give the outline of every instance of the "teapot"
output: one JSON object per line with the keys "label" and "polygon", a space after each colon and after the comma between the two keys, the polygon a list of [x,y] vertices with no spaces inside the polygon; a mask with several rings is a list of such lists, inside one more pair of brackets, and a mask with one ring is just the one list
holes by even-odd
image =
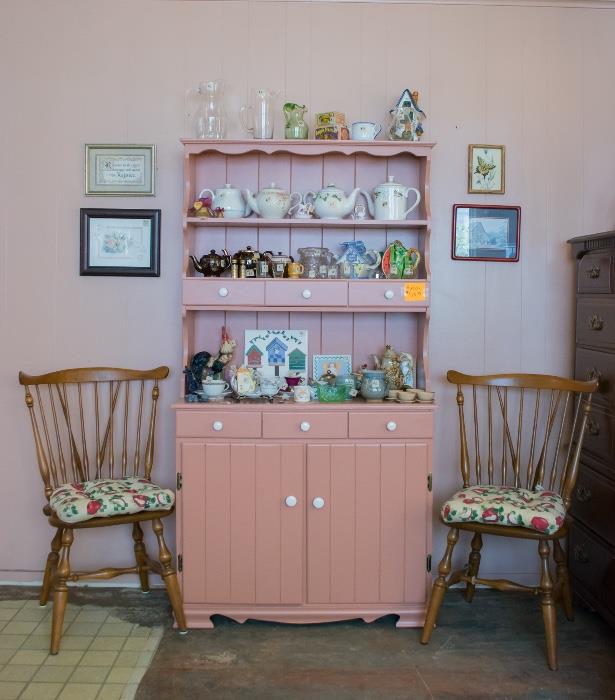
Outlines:
{"label": "teapot", "polygon": [[232,187],[228,182],[224,187],[213,191],[206,188],[199,193],[199,199],[203,197],[206,192],[211,196],[213,209],[220,208],[224,209],[224,218],[242,218],[247,217],[250,213],[250,207],[245,203],[240,189]]}
{"label": "teapot", "polygon": [[245,249],[240,250],[233,256],[237,259],[238,265],[238,276],[241,278],[253,278],[257,276],[257,271],[258,263],[260,259],[260,255],[259,251],[253,250],[251,246],[247,245]]}
{"label": "teapot", "polygon": [[343,254],[338,258],[338,266],[341,278],[350,279],[363,279],[372,277],[375,269],[379,266],[381,259],[381,255],[378,251],[372,250],[367,250],[363,241],[348,241],[340,244],[345,250]]}
{"label": "teapot", "polygon": [[317,217],[323,219],[341,219],[347,216],[354,208],[357,196],[361,190],[357,187],[348,195],[334,184],[329,184],[318,192],[314,199],[314,209]]}
{"label": "teapot", "polygon": [[[414,188],[405,186],[395,182],[395,176],[389,176],[386,183],[382,183],[374,188],[374,195],[373,199],[366,191],[361,190],[367,201],[369,212],[374,219],[381,220],[402,220],[417,207],[421,200],[420,192]],[[409,192],[413,192],[416,196],[415,202],[407,209]]]}
{"label": "teapot", "polygon": [[416,277],[418,268],[421,258],[420,252],[415,248],[411,247],[407,248],[397,239],[393,243],[389,244],[382,257],[382,269],[386,278],[391,279],[412,278]]}
{"label": "teapot", "polygon": [[401,389],[404,385],[404,378],[401,369],[399,356],[391,345],[386,345],[382,358],[376,355],[373,356],[374,362],[376,368],[384,371],[386,381],[389,389]]}
{"label": "teapot", "polygon": [[250,209],[263,218],[279,219],[286,216],[292,204],[293,197],[298,197],[301,202],[301,195],[298,193],[290,193],[282,189],[277,187],[275,183],[271,183],[270,187],[262,189],[259,193],[254,196],[249,189],[245,189],[246,198]]}
{"label": "teapot", "polygon": [[219,277],[231,264],[230,256],[224,248],[222,251],[223,255],[218,255],[214,249],[211,249],[209,254],[202,256],[199,261],[192,255],[189,256],[196,270],[205,276]]}
{"label": "teapot", "polygon": [[265,251],[264,256],[269,263],[269,267],[272,277],[279,278],[286,276],[286,267],[288,263],[294,262],[294,258],[290,255],[286,255],[279,251],[275,256],[272,251]]}

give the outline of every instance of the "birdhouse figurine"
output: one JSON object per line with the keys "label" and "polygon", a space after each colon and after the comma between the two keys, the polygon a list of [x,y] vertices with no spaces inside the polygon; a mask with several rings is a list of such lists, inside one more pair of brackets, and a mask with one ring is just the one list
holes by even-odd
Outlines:
{"label": "birdhouse figurine", "polygon": [[391,116],[391,124],[389,130],[389,138],[392,140],[398,140],[419,141],[423,132],[422,122],[426,117],[425,113],[419,108],[418,103],[419,93],[415,91],[411,93],[405,88],[397,103],[389,112]]}

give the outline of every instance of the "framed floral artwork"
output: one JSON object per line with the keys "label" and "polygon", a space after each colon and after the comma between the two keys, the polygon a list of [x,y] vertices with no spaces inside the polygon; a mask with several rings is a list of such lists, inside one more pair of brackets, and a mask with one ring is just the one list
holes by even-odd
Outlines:
{"label": "framed floral artwork", "polygon": [[475,194],[503,194],[505,190],[505,147],[501,145],[470,144],[468,154],[468,193]]}
{"label": "framed floral artwork", "polygon": [[160,226],[161,210],[121,209],[89,209],[81,208],[80,213],[80,276],[160,276]]}
{"label": "framed floral artwork", "polygon": [[517,262],[519,258],[520,224],[521,210],[520,206],[454,204],[453,209],[452,246],[452,258],[456,260],[469,260],[511,262]]}

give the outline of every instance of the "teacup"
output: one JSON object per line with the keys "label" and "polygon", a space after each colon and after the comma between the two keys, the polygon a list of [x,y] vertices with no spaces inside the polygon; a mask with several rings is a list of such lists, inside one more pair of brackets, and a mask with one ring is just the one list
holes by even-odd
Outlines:
{"label": "teacup", "polygon": [[290,375],[285,377],[286,383],[288,387],[292,388],[296,387],[302,383],[303,381],[303,377],[299,376],[294,376]]}
{"label": "teacup", "polygon": [[297,385],[292,388],[293,397],[295,402],[309,402],[311,399],[311,394],[310,387],[306,385]]}
{"label": "teacup", "polygon": [[313,214],[314,208],[313,204],[309,203],[298,203],[289,209],[289,214],[295,219],[301,219],[312,218]]}
{"label": "teacup", "polygon": [[416,398],[416,391],[398,391],[397,397],[400,401],[405,402],[413,402]]}
{"label": "teacup", "polygon": [[416,394],[419,401],[433,401],[435,397],[435,393],[430,391],[420,390],[416,390]]}
{"label": "teacup", "polygon": [[228,390],[229,386],[228,383],[223,380],[206,379],[202,383],[203,392],[205,396],[210,397],[220,396],[224,391]]}
{"label": "teacup", "polygon": [[351,126],[351,140],[357,140],[368,141],[375,140],[381,130],[381,125],[373,122],[365,121],[360,121],[358,122],[353,122]]}
{"label": "teacup", "polygon": [[267,377],[262,377],[260,381],[260,386],[261,394],[268,396],[272,396],[278,393],[280,387],[278,382],[276,379]]}
{"label": "teacup", "polygon": [[304,271],[304,266],[300,263],[296,262],[292,262],[287,264],[287,277],[297,279],[302,275]]}

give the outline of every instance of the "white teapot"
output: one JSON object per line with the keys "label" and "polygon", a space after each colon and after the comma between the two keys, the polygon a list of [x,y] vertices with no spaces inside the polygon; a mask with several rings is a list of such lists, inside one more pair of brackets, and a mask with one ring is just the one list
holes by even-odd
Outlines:
{"label": "white teapot", "polygon": [[277,187],[275,183],[271,183],[270,187],[262,189],[259,193],[254,196],[248,188],[245,192],[248,204],[252,211],[262,218],[280,219],[286,216],[293,203],[292,201],[294,197],[298,197],[298,201],[302,201],[299,193],[290,193],[282,189]]}
{"label": "white teapot", "polygon": [[224,218],[240,218],[247,217],[251,210],[244,200],[240,189],[234,187],[227,183],[224,187],[213,191],[207,188],[202,190],[199,194],[199,200],[206,192],[211,196],[213,209],[220,207],[224,209]]}
{"label": "white teapot", "polygon": [[354,208],[357,196],[361,190],[357,187],[348,195],[334,184],[329,184],[318,192],[314,199],[314,209],[317,217],[323,219],[340,219],[346,217]]}
{"label": "white teapot", "polygon": [[[375,187],[373,200],[367,191],[361,190],[367,201],[370,215],[377,220],[403,220],[417,207],[421,200],[420,192],[414,188],[405,186],[395,182],[394,176],[389,176],[387,183],[383,183]],[[415,201],[408,209],[408,193],[412,192],[417,196]]]}

